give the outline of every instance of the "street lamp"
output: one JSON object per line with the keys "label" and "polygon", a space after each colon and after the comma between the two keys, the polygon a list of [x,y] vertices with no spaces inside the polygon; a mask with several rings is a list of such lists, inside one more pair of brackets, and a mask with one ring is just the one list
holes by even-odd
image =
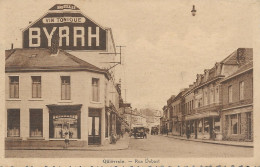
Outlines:
{"label": "street lamp", "polygon": [[196,15],[195,5],[193,5],[193,7],[191,11],[193,17],[194,16]]}

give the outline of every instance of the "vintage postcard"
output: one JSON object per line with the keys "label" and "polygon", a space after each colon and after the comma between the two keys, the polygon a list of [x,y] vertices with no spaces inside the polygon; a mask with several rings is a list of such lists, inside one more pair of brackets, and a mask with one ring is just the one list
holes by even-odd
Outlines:
{"label": "vintage postcard", "polygon": [[257,87],[259,79],[259,61],[260,1],[256,0],[247,1],[221,0],[204,1],[186,0],[163,1],[159,0],[123,1],[116,0],[108,1],[103,0],[95,1],[88,0],[68,1],[40,1],[36,0],[12,1],[1,1],[1,49],[6,56],[2,56],[1,91],[2,107],[1,114],[1,157],[0,166],[27,167],[40,166],[44,167],[103,166],[225,166],[260,166],[260,162],[257,158],[259,147],[259,103],[259,88]]}

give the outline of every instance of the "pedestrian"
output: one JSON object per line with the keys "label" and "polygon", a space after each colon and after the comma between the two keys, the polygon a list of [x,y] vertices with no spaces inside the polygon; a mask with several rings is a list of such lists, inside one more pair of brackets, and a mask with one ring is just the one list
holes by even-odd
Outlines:
{"label": "pedestrian", "polygon": [[212,133],[213,140],[217,139],[216,138],[216,131],[214,127]]}
{"label": "pedestrian", "polygon": [[144,138],[147,139],[147,134],[148,133],[144,132]]}
{"label": "pedestrian", "polygon": [[65,148],[68,148],[69,142],[69,130],[67,128],[64,134],[65,136]]}
{"label": "pedestrian", "polygon": [[168,128],[166,128],[166,133],[168,137]]}
{"label": "pedestrian", "polygon": [[190,137],[190,129],[188,127],[186,133],[187,139],[191,138]]}

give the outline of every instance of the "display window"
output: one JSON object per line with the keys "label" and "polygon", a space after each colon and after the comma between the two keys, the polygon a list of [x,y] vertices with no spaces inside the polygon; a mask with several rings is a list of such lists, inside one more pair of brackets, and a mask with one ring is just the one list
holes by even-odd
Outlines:
{"label": "display window", "polygon": [[215,117],[214,120],[214,124],[215,132],[220,132],[220,118],[219,117]]}
{"label": "display window", "polygon": [[65,138],[65,132],[69,131],[69,138],[74,139],[79,139],[80,137],[80,113],[68,113],[70,112],[62,114],[60,113],[52,113],[50,116],[50,138],[58,139],[62,139]]}
{"label": "display window", "polygon": [[42,137],[43,135],[43,114],[42,109],[30,109],[30,137]]}
{"label": "display window", "polygon": [[203,132],[203,119],[200,119],[198,125],[198,132],[201,133]]}
{"label": "display window", "polygon": [[7,112],[7,136],[10,137],[19,137],[20,135],[20,109],[8,109]]}
{"label": "display window", "polygon": [[209,121],[206,117],[204,120],[204,133],[209,133]]}

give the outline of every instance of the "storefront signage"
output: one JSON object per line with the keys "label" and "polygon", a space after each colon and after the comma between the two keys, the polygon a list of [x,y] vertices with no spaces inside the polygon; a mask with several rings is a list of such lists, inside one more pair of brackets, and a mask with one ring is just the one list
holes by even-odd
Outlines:
{"label": "storefront signage", "polygon": [[65,9],[74,10],[79,10],[79,8],[72,4],[57,4],[53,6],[50,10],[67,10]]}
{"label": "storefront signage", "polygon": [[56,23],[85,23],[86,19],[83,17],[52,17],[48,18],[43,18],[43,23],[47,24]]}
{"label": "storefront signage", "polygon": [[[69,5],[57,5],[50,9],[50,10],[51,12],[48,13],[23,31],[23,48],[50,48],[53,40],[59,41],[59,48],[66,50],[106,50],[106,30],[98,25],[78,11],[74,12],[67,10],[62,11],[51,11],[51,10],[61,10],[61,8],[66,9],[76,10],[76,7]],[[58,39],[54,39],[55,36]]]}
{"label": "storefront signage", "polygon": [[53,119],[67,118],[76,119],[79,117],[76,115],[53,115]]}

